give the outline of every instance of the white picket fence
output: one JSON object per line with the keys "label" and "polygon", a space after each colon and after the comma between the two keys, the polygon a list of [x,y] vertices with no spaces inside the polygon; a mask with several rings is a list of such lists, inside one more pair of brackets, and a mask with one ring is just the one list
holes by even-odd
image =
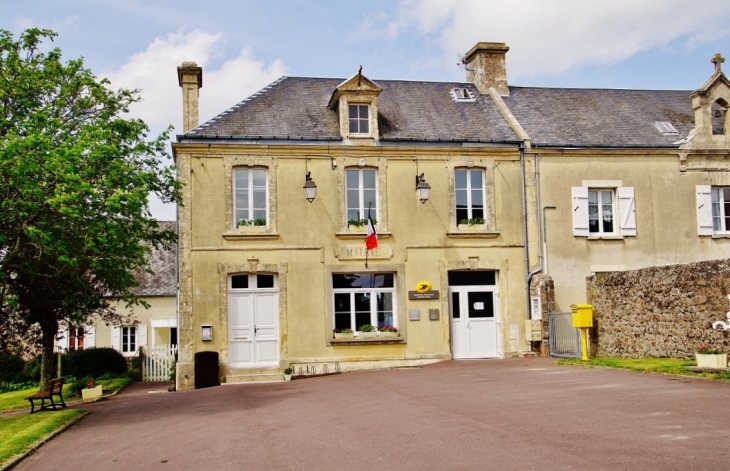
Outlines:
{"label": "white picket fence", "polygon": [[144,348],[143,357],[143,381],[169,381],[171,376],[171,371],[175,364],[175,360],[178,350],[178,345],[159,344]]}

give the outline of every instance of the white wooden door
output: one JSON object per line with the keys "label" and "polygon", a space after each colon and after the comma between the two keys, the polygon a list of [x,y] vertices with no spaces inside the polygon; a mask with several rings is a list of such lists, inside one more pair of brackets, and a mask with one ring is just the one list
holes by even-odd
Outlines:
{"label": "white wooden door", "polygon": [[229,293],[228,323],[229,327],[229,342],[228,351],[230,366],[236,368],[274,366],[278,365],[279,355],[278,332],[278,292],[247,292],[245,293]]}
{"label": "white wooden door", "polygon": [[495,358],[500,357],[499,335],[500,325],[499,321],[498,294],[495,286],[458,286],[449,288],[450,298],[450,310],[452,353],[453,359],[480,358]]}

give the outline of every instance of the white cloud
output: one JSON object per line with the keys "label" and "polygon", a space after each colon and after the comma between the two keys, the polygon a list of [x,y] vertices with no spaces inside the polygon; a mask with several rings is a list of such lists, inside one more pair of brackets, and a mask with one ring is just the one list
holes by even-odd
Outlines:
{"label": "white cloud", "polygon": [[368,24],[366,29],[372,31],[387,31],[397,35],[410,30],[438,41],[444,50],[444,62],[452,63],[455,54],[462,54],[479,41],[505,42],[511,48],[508,57],[510,78],[541,74],[563,72],[581,63],[610,64],[626,59],[639,52],[665,46],[676,39],[684,39],[688,48],[730,35],[727,24],[730,19],[730,3],[711,0],[696,0],[690,3],[674,0],[613,0],[609,1],[561,0],[401,0],[395,20],[381,26]]}
{"label": "white cloud", "polygon": [[248,48],[244,48],[237,57],[224,61],[218,69],[212,70],[205,67],[218,56],[224,40],[223,34],[197,30],[189,31],[179,30],[156,39],[143,51],[135,54],[121,67],[100,75],[109,78],[115,88],[140,89],[143,100],[132,107],[131,114],[144,120],[153,130],[160,131],[170,124],[174,125],[179,133],[182,119],[182,97],[177,78],[177,67],[184,61],[194,61],[203,68],[203,87],[200,91],[200,119],[204,122],[285,74],[285,67],[279,59],[268,64],[256,59]]}
{"label": "white cloud", "polygon": [[[113,88],[141,89],[142,101],[131,106],[130,114],[144,120],[150,128],[154,137],[171,124],[177,128],[172,134],[180,133],[182,121],[182,95],[177,78],[177,68],[183,61],[194,61],[203,68],[203,87],[200,91],[200,119],[201,123],[224,111],[243,99],[264,87],[286,73],[283,61],[275,60],[268,64],[256,59],[250,49],[244,48],[237,57],[226,60],[216,69],[205,68],[218,55],[225,38],[221,34],[197,30],[189,31],[179,30],[156,39],[143,51],[132,55],[127,62],[117,69],[100,74],[110,80]],[[152,214],[159,219],[175,220],[175,205],[163,205],[157,198],[151,197],[150,204]]]}

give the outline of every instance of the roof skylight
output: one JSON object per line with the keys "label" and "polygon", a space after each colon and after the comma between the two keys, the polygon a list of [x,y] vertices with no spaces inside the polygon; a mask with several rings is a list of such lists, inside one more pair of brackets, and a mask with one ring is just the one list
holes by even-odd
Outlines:
{"label": "roof skylight", "polygon": [[654,122],[653,125],[664,135],[678,135],[679,133],[673,125],[669,122]]}
{"label": "roof skylight", "polygon": [[469,89],[465,87],[451,88],[450,94],[455,101],[475,101],[474,97]]}

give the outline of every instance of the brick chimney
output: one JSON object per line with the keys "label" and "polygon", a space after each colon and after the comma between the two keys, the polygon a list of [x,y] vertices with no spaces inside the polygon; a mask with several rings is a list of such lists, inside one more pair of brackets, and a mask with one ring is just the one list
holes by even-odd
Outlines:
{"label": "brick chimney", "polygon": [[202,68],[197,66],[196,62],[185,61],[177,69],[179,85],[182,89],[183,107],[183,131],[184,133],[198,126],[199,122],[199,90],[202,86]]}
{"label": "brick chimney", "polygon": [[509,91],[507,83],[506,66],[506,54],[509,49],[505,43],[479,42],[470,50],[465,55],[462,61],[466,66],[467,71],[466,76],[466,81],[474,83],[480,93],[487,94],[490,87],[494,87],[499,94],[503,96],[509,96]]}

